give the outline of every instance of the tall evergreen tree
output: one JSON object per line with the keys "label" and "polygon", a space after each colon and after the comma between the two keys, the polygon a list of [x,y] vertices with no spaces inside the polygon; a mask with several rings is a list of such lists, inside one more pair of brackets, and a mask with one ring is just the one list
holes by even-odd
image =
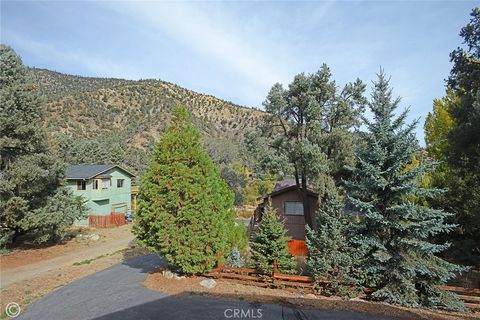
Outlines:
{"label": "tall evergreen tree", "polygon": [[369,106],[373,115],[373,121],[365,120],[369,132],[366,148],[360,149],[357,155],[358,165],[353,171],[353,179],[347,183],[348,200],[363,216],[361,223],[356,228],[354,242],[365,255],[360,264],[368,282],[364,284],[377,288],[372,297],[388,302],[409,306],[424,306],[434,308],[440,305],[444,305],[450,308],[461,308],[461,304],[456,296],[438,289],[436,285],[443,284],[464,268],[443,260],[435,255],[448,248],[448,244],[431,243],[431,237],[443,232],[449,232],[454,226],[446,224],[443,220],[451,214],[440,210],[423,206],[412,199],[435,197],[441,190],[422,188],[418,183],[420,176],[432,169],[432,165],[424,163],[405,171],[418,148],[414,133],[416,122],[405,126],[408,109],[396,117],[394,113],[401,99],[393,99],[389,82],[381,71],[375,84]]}
{"label": "tall evergreen tree", "polygon": [[250,244],[253,264],[254,267],[259,270],[266,273],[272,273],[274,261],[276,258],[278,271],[282,273],[286,273],[290,274],[295,272],[296,263],[295,259],[288,251],[288,242],[290,238],[286,233],[285,227],[283,222],[278,215],[275,209],[274,209],[269,202],[262,217],[262,219],[257,228],[254,239]]}
{"label": "tall evergreen tree", "polygon": [[172,121],[155,146],[149,168],[143,178],[139,196],[139,206],[136,216],[133,231],[142,244],[152,251],[164,255],[170,264],[184,273],[192,274],[209,271],[214,265],[219,253],[227,255],[235,244],[232,239],[235,235],[233,200],[233,193],[229,191],[225,182],[221,179],[217,168],[202,148],[198,131],[190,123],[190,116],[184,107],[176,107],[173,111]]}
{"label": "tall evergreen tree", "polygon": [[20,236],[29,233],[38,243],[61,238],[66,234],[66,230],[76,219],[85,216],[86,209],[81,199],[75,197],[66,189],[61,186],[64,176],[65,166],[51,154],[47,143],[48,135],[43,126],[43,106],[40,98],[28,75],[27,70],[20,59],[10,47],[0,44],[0,232],[0,246],[4,246]]}
{"label": "tall evergreen tree", "polygon": [[263,128],[263,136],[268,137],[261,147],[265,149],[270,148],[275,152],[264,152],[268,160],[265,164],[267,168],[271,165],[280,175],[293,174],[303,203],[304,215],[308,225],[313,226],[313,218],[310,214],[310,206],[308,200],[308,185],[314,183],[326,173],[332,174],[336,178],[340,177],[343,166],[347,164],[352,166],[354,159],[353,136],[349,130],[359,125],[359,115],[363,112],[365,101],[363,94],[366,86],[358,79],[354,82],[346,85],[340,91],[332,77],[329,67],[324,64],[315,74],[297,74],[288,89],[284,89],[281,84],[275,84],[271,89],[264,104],[266,110],[269,114]]}
{"label": "tall evergreen tree", "polygon": [[447,87],[451,88],[458,97],[459,103],[453,105],[450,111],[456,123],[451,133],[450,138],[455,153],[460,153],[461,156],[454,158],[453,164],[457,165],[470,166],[470,170],[480,171],[479,158],[480,160],[480,7],[475,7],[471,13],[471,20],[466,26],[461,29],[460,34],[464,41],[467,47],[466,49],[460,47],[453,51],[450,56],[453,65]]}
{"label": "tall evergreen tree", "polygon": [[[352,222],[351,217],[346,214],[344,210],[344,202],[339,196],[336,191],[331,191],[326,194],[325,200],[317,212],[316,216],[317,222],[317,230],[313,230],[307,226],[307,234],[306,241],[308,250],[307,267],[308,271],[318,283],[319,292],[325,295],[352,296],[358,293],[358,281],[356,276],[357,268],[356,251],[349,245],[349,241],[347,236]],[[330,282],[324,283],[325,279]]]}
{"label": "tall evergreen tree", "polygon": [[448,83],[448,90],[453,91],[456,99],[450,105],[449,112],[455,125],[451,129],[448,133],[448,144],[449,148],[445,150],[444,156],[447,160],[450,173],[444,181],[440,181],[441,185],[448,190],[441,201],[442,206],[456,215],[450,219],[459,226],[449,238],[453,241],[453,247],[454,258],[473,264],[480,265],[480,140],[480,6],[472,9],[470,22],[461,29],[460,35],[463,39],[467,48],[458,48],[450,54],[453,65]]}

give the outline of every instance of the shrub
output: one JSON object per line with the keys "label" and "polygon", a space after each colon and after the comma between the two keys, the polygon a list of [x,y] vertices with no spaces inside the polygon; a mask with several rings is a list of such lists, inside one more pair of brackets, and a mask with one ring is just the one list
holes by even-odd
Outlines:
{"label": "shrub", "polygon": [[288,242],[291,238],[287,236],[283,222],[269,203],[266,208],[261,220],[255,233],[255,237],[251,244],[252,260],[253,266],[261,272],[270,273],[273,271],[273,266],[274,260],[276,257],[278,272],[291,274],[296,271],[296,260],[288,251]]}
{"label": "shrub", "polygon": [[229,238],[231,239],[231,247],[233,248],[237,248],[241,250],[245,249],[247,247],[248,243],[248,238],[247,231],[245,226],[242,222],[241,224],[235,224],[232,229],[231,229]]}
{"label": "shrub", "polygon": [[228,266],[236,268],[241,268],[245,266],[245,261],[242,257],[239,249],[235,247],[234,247],[231,252],[227,259],[226,264]]}
{"label": "shrub", "polygon": [[44,243],[50,241],[60,241],[65,239],[68,234],[68,229],[75,221],[86,217],[86,213],[85,200],[80,196],[75,197],[69,189],[64,187],[59,189],[55,195],[49,198],[45,206],[34,211],[25,217],[21,222],[23,228],[35,234],[34,242],[39,243]]}

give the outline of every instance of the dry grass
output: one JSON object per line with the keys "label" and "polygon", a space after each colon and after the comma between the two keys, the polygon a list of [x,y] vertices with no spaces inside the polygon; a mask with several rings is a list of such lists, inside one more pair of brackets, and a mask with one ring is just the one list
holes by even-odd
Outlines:
{"label": "dry grass", "polygon": [[236,215],[237,217],[246,218],[251,218],[253,214],[253,211],[251,210],[243,209],[240,209],[236,210]]}
{"label": "dry grass", "polygon": [[[131,234],[131,223],[117,228],[103,228],[99,229],[82,227],[74,227],[71,231],[72,239],[59,244],[45,245],[30,245],[26,244],[13,247],[10,251],[0,256],[0,269],[5,271],[11,269],[43,261],[54,258],[84,249],[96,246],[113,241],[118,239],[122,239]],[[85,235],[98,234],[101,238],[96,241],[92,240]],[[84,237],[75,237],[80,234]]]}

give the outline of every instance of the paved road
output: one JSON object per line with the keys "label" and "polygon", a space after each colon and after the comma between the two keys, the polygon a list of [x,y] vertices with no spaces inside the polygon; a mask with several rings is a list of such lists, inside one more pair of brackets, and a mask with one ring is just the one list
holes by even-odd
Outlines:
{"label": "paved road", "polygon": [[2,270],[0,278],[0,289],[5,288],[11,284],[34,277],[42,273],[52,270],[58,269],[63,266],[67,265],[71,265],[75,262],[87,259],[92,259],[101,255],[111,253],[128,247],[130,243],[134,240],[133,234],[128,233],[124,238],[110,241],[104,244],[103,243],[99,243],[92,247],[72,252],[65,255],[31,264],[28,264],[14,269]]}
{"label": "paved road", "polygon": [[133,259],[74,282],[54,292],[42,299],[32,304],[25,313],[21,313],[16,319],[27,320],[74,320],[78,319],[119,320],[151,320],[156,319],[175,320],[248,319],[259,319],[274,320],[281,319],[308,320],[312,319],[354,320],[369,319],[376,320],[393,318],[374,317],[366,314],[347,312],[312,310],[305,310],[271,304],[261,304],[204,296],[171,296],[150,290],[141,285],[146,277],[148,272],[163,263],[157,256],[152,255]]}

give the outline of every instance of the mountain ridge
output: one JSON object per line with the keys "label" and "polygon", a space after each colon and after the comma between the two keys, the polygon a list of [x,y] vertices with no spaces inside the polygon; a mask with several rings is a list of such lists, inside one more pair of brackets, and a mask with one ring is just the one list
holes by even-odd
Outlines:
{"label": "mountain ridge", "polygon": [[[239,145],[243,140],[246,132],[257,128],[265,114],[263,111],[238,105],[215,97],[187,89],[170,82],[152,79],[132,80],[113,78],[101,78],[70,75],[46,69],[28,68],[34,82],[38,87],[46,102],[45,119],[45,126],[56,135],[69,136],[73,142],[84,139],[93,140],[113,140],[129,151],[139,150],[143,153],[142,157],[148,157],[152,145],[164,129],[170,118],[172,108],[176,105],[183,105],[191,112],[193,125],[198,128],[205,140],[217,140],[217,144],[224,140]],[[133,169],[140,172],[137,162]],[[141,161],[143,169],[146,161]]]}
{"label": "mountain ridge", "polygon": [[128,79],[113,77],[99,77],[87,76],[76,74],[71,74],[45,68],[27,67],[30,73],[34,73],[34,76],[39,74],[37,73],[48,73],[53,74],[59,77],[65,77],[82,79],[86,80],[103,81],[107,81],[130,82],[134,83],[143,82],[160,82],[186,90],[196,94],[215,99],[236,107],[249,110],[253,110],[263,112],[261,109],[238,104],[228,100],[216,97],[215,95],[192,90],[169,81],[158,78],[152,78],[132,79]]}

